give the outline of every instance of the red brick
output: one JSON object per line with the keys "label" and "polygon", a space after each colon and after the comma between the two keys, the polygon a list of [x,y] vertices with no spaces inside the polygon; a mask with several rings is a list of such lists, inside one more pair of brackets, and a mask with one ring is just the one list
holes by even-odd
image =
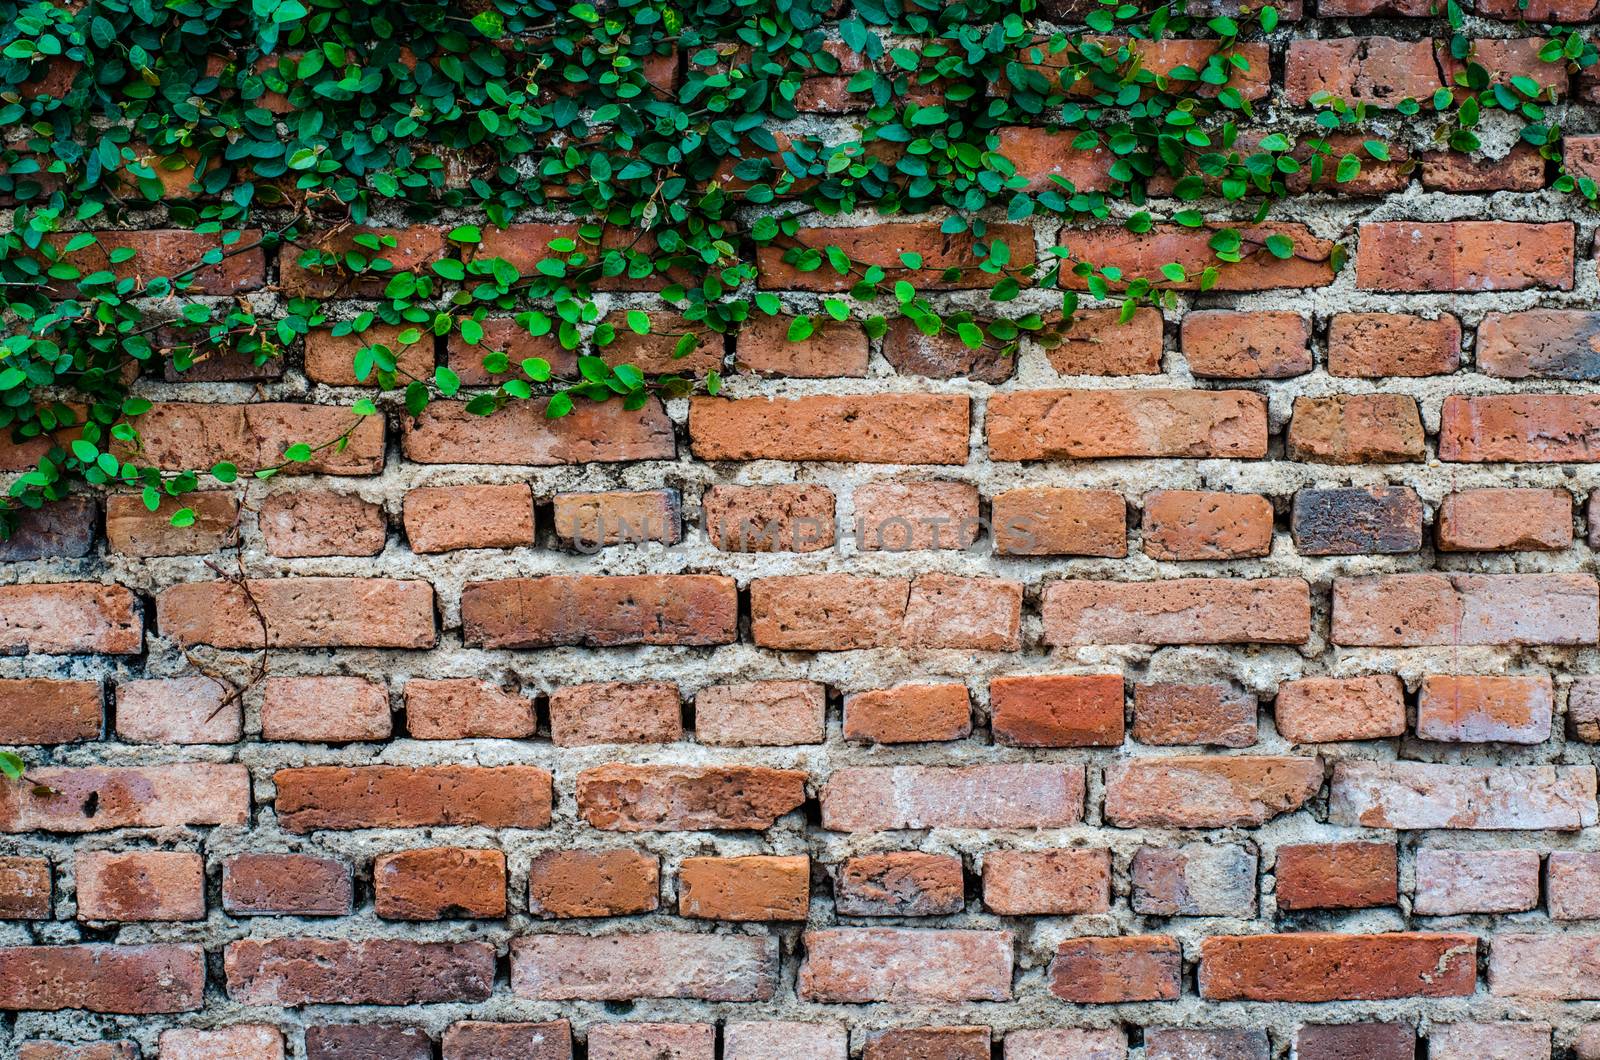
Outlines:
{"label": "red brick", "polygon": [[[239,540],[238,521],[239,499],[235,494],[218,491],[203,491],[184,495],[180,498],[163,498],[157,510],[150,512],[139,495],[115,493],[106,498],[106,536],[109,551],[139,557],[209,554],[236,546]],[[194,523],[187,527],[175,527],[171,521],[174,514],[184,507],[194,512]]]}
{"label": "red brick", "polygon": [[708,1023],[680,1024],[636,1022],[596,1023],[590,1029],[588,1039],[588,1056],[594,1060],[715,1060],[716,1026]]}
{"label": "red brick", "polygon": [[1192,578],[1162,581],[1128,582],[1064,580],[1046,585],[1043,602],[1044,640],[1049,645],[1148,643],[1152,644],[1303,643],[1310,638],[1309,586],[1300,578],[1214,579]]}
{"label": "red brick", "polygon": [[408,734],[417,739],[444,740],[475,738],[524,738],[533,736],[537,728],[533,701],[515,690],[509,690],[472,678],[431,679],[413,678],[405,686]]}
{"label": "red brick", "polygon": [[966,767],[904,766],[846,768],[833,772],[820,792],[824,828],[831,831],[858,832],[935,828],[1000,829],[1066,827],[1082,822],[1084,809],[1085,777],[1083,766],[1022,763]]}
{"label": "red brick", "polygon": [[927,1060],[932,1057],[941,1060],[987,1060],[990,1056],[990,1028],[977,1026],[959,1026],[906,1029],[893,1029],[872,1034],[867,1039],[862,1054],[863,1060]]}
{"label": "red brick", "polygon": [[1257,702],[1254,696],[1224,684],[1184,684],[1165,682],[1136,685],[1134,689],[1134,714],[1133,737],[1141,743],[1160,746],[1202,744],[1229,747],[1246,747],[1257,742]]}
{"label": "red brick", "polygon": [[242,709],[238,693],[220,680],[207,677],[138,680],[119,683],[116,688],[116,735],[129,743],[175,744],[227,744],[239,740],[242,732]]}
{"label": "red brick", "polygon": [[97,1042],[89,1044],[71,1044],[43,1041],[21,1042],[15,1060],[139,1060],[138,1046],[131,1041]]}
{"label": "red brick", "polygon": [[321,1004],[411,1005],[453,1002],[482,1002],[491,995],[495,973],[494,947],[484,942],[418,942],[384,939],[358,941],[287,937],[271,939],[246,939],[227,944],[223,954],[228,998],[238,1004],[292,1007]]}
{"label": "red brick", "polygon": [[1590,853],[1567,851],[1555,851],[1550,854],[1547,873],[1547,901],[1551,918],[1558,920],[1588,920],[1600,917],[1600,856]]}
{"label": "red brick", "polygon": [[1081,310],[1072,316],[1057,345],[1046,344],[1045,351],[1052,367],[1061,375],[1121,376],[1160,373],[1163,341],[1163,321],[1160,311],[1152,308],[1137,309],[1130,320],[1122,323],[1119,310]]}
{"label": "red brick", "polygon": [[353,495],[324,490],[304,490],[272,494],[261,503],[259,523],[268,553],[275,556],[289,558],[343,555],[370,556],[382,552],[386,544],[387,526],[381,506]]}
{"label": "red brick", "polygon": [[732,577],[686,574],[625,576],[559,575],[468,583],[462,592],[461,609],[464,644],[488,648],[530,648],[576,645],[608,647],[633,644],[698,645],[730,643],[736,639],[738,610],[736,589]]}
{"label": "red brick", "polygon": [[554,934],[522,936],[511,941],[511,990],[516,997],[534,1000],[606,1000],[633,1001],[640,998],[686,998],[710,1001],[753,1001],[770,999],[775,991],[779,956],[776,936],[769,935],[658,932],[597,936]]}
{"label": "red brick", "polygon": [[[922,290],[985,289],[994,283],[995,274],[981,270],[971,233],[945,235],[936,223],[881,224],[871,227],[804,227],[794,239],[801,248],[839,247],[855,264],[883,267],[890,280],[908,279]],[[844,291],[860,278],[858,273],[842,277],[826,262],[818,269],[805,273],[783,260],[787,250],[772,246],[757,248],[758,285],[764,288],[812,291]],[[1013,224],[989,224],[983,244],[1005,243],[1010,252],[1009,268],[1022,269],[1034,263],[1034,232],[1029,226]],[[904,268],[900,255],[907,252],[921,255],[924,267],[918,272]],[[952,278],[944,276],[948,269],[962,270]]]}
{"label": "red brick", "polygon": [[633,850],[554,850],[536,855],[530,864],[528,878],[529,910],[536,915],[557,918],[612,916],[654,911],[659,905],[659,869],[656,857]]}
{"label": "red brick", "polygon": [[102,689],[98,680],[56,680],[40,678],[0,679],[0,743],[10,745],[59,744],[100,738],[102,724]]}
{"label": "red brick", "polygon": [[1166,827],[1197,828],[1254,827],[1304,806],[1320,790],[1323,774],[1319,759],[1287,756],[1180,756],[1132,759],[1107,768],[1105,818],[1117,827]]}
{"label": "red brick", "polygon": [[1443,83],[1433,41],[1402,41],[1384,37],[1346,37],[1320,40],[1298,39],[1290,42],[1285,65],[1285,96],[1292,105],[1305,106],[1326,97],[1390,108],[1406,97],[1426,102]]}
{"label": "red brick", "polygon": [[1036,675],[994,678],[989,685],[992,726],[996,743],[1017,746],[1045,747],[1121,745],[1124,734],[1124,705],[1123,682],[1121,674],[1088,675]]}
{"label": "red brick", "polygon": [[265,682],[261,711],[261,738],[265,740],[339,742],[387,739],[393,733],[387,688],[383,684],[362,677],[320,676],[268,678]]}
{"label": "red brick", "polygon": [[1459,154],[1452,151],[1440,151],[1423,154],[1421,166],[1421,178],[1424,188],[1460,194],[1502,191],[1539,191],[1545,186],[1545,161],[1537,149],[1527,144],[1518,144],[1503,156],[1496,158]]}
{"label": "red brick", "polygon": [[1208,560],[1261,557],[1270,554],[1273,528],[1273,509],[1269,500],[1263,496],[1200,490],[1162,490],[1153,491],[1145,496],[1142,530],[1144,552],[1157,560]]}
{"label": "red brick", "polygon": [[727,552],[812,552],[831,548],[835,541],[835,497],[829,489],[818,485],[796,483],[768,486],[712,486],[702,497],[704,511],[702,523],[714,547]]}
{"label": "red brick", "polygon": [[[444,1060],[572,1060],[571,1026],[565,1019],[542,1023],[517,1022],[513,1023],[468,1021],[454,1023],[444,1031],[442,1043]],[[429,1048],[419,1060],[428,1060],[432,1053]],[[364,1055],[355,1060],[368,1060]],[[374,1056],[371,1060],[386,1060]]]}
{"label": "red brick", "polygon": [[81,833],[132,827],[152,828],[216,824],[243,825],[250,819],[250,778],[244,765],[180,763],[141,767],[34,767],[28,772],[33,785],[0,785],[0,832],[15,833],[34,831]]}
{"label": "red brick", "polygon": [[1147,1001],[1175,1000],[1181,993],[1182,951],[1177,939],[1164,935],[1067,939],[1060,943],[1050,967],[1050,990],[1057,998],[1077,1004],[1108,1004]]}
{"label": "red brick", "polygon": [[1258,858],[1254,850],[1239,844],[1212,844],[1199,842],[1168,848],[1141,847],[1135,854],[1131,866],[1131,905],[1136,913],[1159,916],[1214,916],[1255,917]]}
{"label": "red brick", "polygon": [[160,1056],[165,1060],[282,1060],[285,1056],[283,1034],[277,1027],[260,1024],[236,1024],[215,1030],[172,1029],[162,1031],[159,1037]]}
{"label": "red brick", "polygon": [[1048,487],[1009,489],[993,497],[991,520],[997,553],[1005,555],[1079,555],[1121,558],[1127,555],[1126,508],[1121,494],[1113,490],[1097,490]]}
{"label": "red brick", "polygon": [[1568,574],[1487,575],[1442,573],[1385,575],[1334,579],[1332,637],[1334,644],[1356,646],[1407,646],[1497,644],[1595,644],[1600,613],[1593,576]]}
{"label": "red brick", "polygon": [[1511,676],[1427,675],[1423,680],[1418,702],[1417,733],[1419,739],[1458,742],[1496,742],[1534,744],[1549,740],[1554,704],[1554,692],[1550,676]]}
{"label": "red brick", "polygon": [[790,341],[787,337],[792,318],[756,316],[750,319],[736,338],[736,359],[740,365],[760,374],[804,378],[863,377],[867,375],[869,352],[867,336],[860,326],[851,322],[824,320],[818,322],[812,335],[804,340]]}
{"label": "red brick", "polygon": [[725,746],[786,746],[823,743],[826,737],[826,690],[820,683],[806,681],[784,681],[772,680],[713,686],[702,689],[695,695],[695,739],[702,744]]}
{"label": "red brick", "polygon": [[425,554],[459,550],[527,547],[533,545],[534,523],[532,492],[528,485],[520,483],[508,485],[467,485],[417,488],[407,492],[403,506],[404,528],[413,553]]}
{"label": "red brick", "polygon": [[545,828],[550,822],[552,794],[551,775],[544,770],[525,766],[314,766],[278,770],[273,777],[277,790],[276,807],[279,824],[289,832],[454,825],[480,825],[492,828]]}
{"label": "red brick", "polygon": [[[242,229],[237,242],[226,246],[218,235],[178,228],[135,231],[96,231],[97,244],[61,255],[63,261],[77,266],[85,275],[108,269],[118,280],[137,279],[136,292],[160,275],[176,280],[192,276],[184,293],[198,295],[231,295],[260,289],[266,283],[264,251],[258,246],[263,234],[259,229]],[[117,248],[133,248],[136,256],[112,265],[107,255]],[[207,252],[225,248],[228,255],[214,265],[201,262]],[[58,250],[63,249],[69,237],[60,233],[46,238]]]}
{"label": "red brick", "polygon": [[[1172,224],[1158,224],[1145,233],[1132,233],[1122,226],[1063,232],[1063,241],[1078,259],[1092,262],[1097,268],[1120,267],[1124,282],[1142,278],[1177,290],[1198,290],[1204,270],[1214,266],[1218,269],[1211,290],[1222,292],[1321,287],[1331,284],[1335,275],[1331,262],[1334,243],[1314,236],[1303,224],[1278,222],[1256,225],[1244,223],[1233,226],[1241,238],[1238,262],[1219,263],[1210,242],[1224,225],[1220,220],[1201,230]],[[1292,257],[1281,260],[1266,247],[1268,238],[1282,234],[1292,241]],[[1163,279],[1162,266],[1176,262],[1186,270],[1187,280],[1176,283]],[[1059,280],[1062,287],[1082,290],[1088,286],[1084,278],[1065,271]]]}
{"label": "red brick", "polygon": [[1294,1055],[1301,1060],[1414,1060],[1416,1053],[1416,1036],[1412,1026],[1396,1023],[1358,1023],[1352,1024],[1302,1026],[1296,1031]]}
{"label": "red brick", "polygon": [[1359,394],[1317,398],[1299,397],[1295,401],[1287,438],[1289,459],[1304,462],[1347,464],[1392,463],[1423,460],[1425,453],[1424,433],[1415,399],[1401,394]]}
{"label": "red brick", "polygon": [[967,687],[960,684],[907,685],[850,694],[844,700],[843,734],[848,739],[885,744],[959,740],[971,734],[970,702]]}
{"label": "red brick", "polygon": [[1477,331],[1476,358],[1480,371],[1497,377],[1519,379],[1532,377],[1583,380],[1600,379],[1600,313],[1585,310],[1534,309],[1519,312],[1486,314]]}
{"label": "red brick", "polygon": [[46,858],[24,857],[0,857],[0,919],[29,920],[50,919],[52,897],[52,875],[50,862]]}
{"label": "red brick", "polygon": [[170,851],[135,851],[129,852],[87,851],[77,854],[74,863],[79,920],[104,921],[191,921],[205,918],[204,863],[197,853]]}
{"label": "red brick", "polygon": [[1596,823],[1596,777],[1592,767],[1507,766],[1485,767],[1409,762],[1369,762],[1345,761],[1335,764],[1330,791],[1328,817],[1331,824],[1410,830],[1435,829],[1521,830],[1530,829],[1576,830]]}
{"label": "red brick", "polygon": [[836,911],[842,916],[927,916],[960,913],[965,905],[963,864],[960,856],[912,851],[896,851],[848,858],[838,866],[834,875],[834,895]]}
{"label": "red brick", "polygon": [[200,945],[175,944],[123,945],[88,944],[53,946],[13,946],[0,949],[0,1009],[54,1011],[72,1009],[121,1014],[157,1014],[200,1010],[204,1003],[205,955]]}
{"label": "red brick", "polygon": [[585,769],[578,774],[576,788],[578,812],[591,827],[613,831],[760,830],[772,827],[778,818],[802,805],[807,773],[759,766],[689,766],[612,764]]}
{"label": "red brick", "polygon": [[1387,738],[1404,735],[1407,729],[1403,687],[1397,677],[1384,674],[1349,678],[1308,678],[1284,682],[1278,689],[1274,709],[1276,726],[1280,735],[1294,743],[1314,743]]}
{"label": "red brick", "polygon": [[1231,379],[1285,378],[1306,373],[1312,369],[1309,328],[1306,319],[1294,312],[1274,311],[1240,312],[1201,309],[1183,317],[1181,336],[1183,352],[1191,370],[1198,376]]}
{"label": "red brick", "polygon": [[1563,1000],[1592,1000],[1600,997],[1600,942],[1593,934],[1525,934],[1499,933],[1490,942],[1489,988],[1492,994],[1498,997]]}
{"label": "red brick", "polygon": [[138,606],[132,593],[121,586],[70,582],[41,585],[0,585],[0,654],[63,654],[96,653],[120,655],[138,654],[143,648],[143,631]]}
{"label": "red brick", "polygon": [[806,855],[790,856],[751,855],[739,857],[692,857],[683,859],[679,875],[679,914],[691,918],[737,921],[805,921],[809,911],[810,860]]}
{"label": "red brick", "polygon": [[1356,259],[1356,283],[1360,289],[1402,292],[1480,292],[1548,288],[1571,290],[1574,280],[1575,227],[1570,221],[1544,224],[1497,221],[1460,221],[1446,222],[1386,221],[1361,224]]}
{"label": "red brick", "polygon": [[1016,354],[988,343],[974,349],[957,335],[946,333],[938,322],[930,325],[941,330],[931,335],[924,333],[916,322],[907,317],[897,317],[892,320],[881,342],[883,356],[899,375],[940,379],[969,378],[976,381],[997,384],[1010,379],[1016,367]]}
{"label": "red brick", "polygon": [[[448,255],[444,229],[436,226],[415,225],[402,228],[350,228],[324,233],[311,233],[298,244],[285,247],[280,255],[280,286],[287,295],[317,298],[380,298],[392,277],[399,272],[422,268]],[[315,252],[335,255],[337,263],[329,266],[315,264],[301,265],[301,258]],[[378,251],[356,244],[356,235],[372,235],[383,241],[393,238],[394,246],[381,245]],[[388,262],[388,268],[357,275],[350,266],[359,267],[377,262]]]}
{"label": "red brick", "polygon": [[751,583],[751,632],[756,645],[784,650],[833,651],[892,646],[1007,651],[1020,648],[1021,583],[1010,581],[926,573],[911,581],[840,574],[825,574],[756,578]]}
{"label": "red brick", "polygon": [[501,851],[440,847],[379,854],[373,865],[374,909],[381,918],[408,920],[426,920],[469,917],[504,918],[507,908],[506,856]]}
{"label": "red brick", "polygon": [[466,412],[465,402],[435,401],[416,420],[407,420],[402,440],[405,458],[420,464],[474,464],[537,466],[671,459],[677,454],[672,425],[660,403],[653,400],[638,410],[625,410],[621,401],[594,402],[581,399],[565,417],[546,418],[544,401],[517,402],[488,417]]}
{"label": "red brick", "polygon": [[1412,488],[1399,486],[1355,486],[1324,489],[1300,489],[1295,494],[1290,527],[1297,551],[1303,555],[1397,554],[1420,551],[1423,537],[1423,503]]}
{"label": "red brick", "polygon": [[386,648],[431,648],[436,642],[432,587],[427,581],[378,578],[297,577],[273,579],[249,579],[244,587],[232,581],[193,582],[171,586],[156,597],[157,616],[163,634],[184,646],[206,644],[225,649],[258,650],[265,646],[284,648],[369,647]]}
{"label": "red brick", "polygon": [[1320,1002],[1338,1000],[1382,1000],[1402,998],[1471,996],[1476,986],[1476,939],[1473,935],[1416,933],[1350,934],[1309,932],[1297,934],[1213,937],[1202,940],[1199,979],[1200,997],[1213,1000]]}
{"label": "red brick", "polygon": [[354,428],[344,449],[328,448],[314,455],[309,461],[290,463],[283,473],[364,476],[381,472],[385,461],[385,429],[383,416],[369,416],[357,422],[348,408],[282,402],[235,404],[161,402],[138,418],[141,441],[138,463],[169,471],[208,468],[221,461],[234,463],[243,474],[284,463],[284,453],[295,444],[322,445]]}
{"label": "red brick", "polygon": [[795,1056],[804,1056],[811,1060],[848,1060],[848,1031],[842,1024],[783,1021],[730,1021],[724,1025],[725,1060],[783,1060]]}
{"label": "red brick", "polygon": [[1455,915],[1465,913],[1499,913],[1532,910],[1539,902],[1541,857],[1536,850],[1455,850],[1424,848],[1416,851],[1415,866],[1416,888],[1412,912],[1421,915]]}
{"label": "red brick", "polygon": [[553,500],[555,537],[565,546],[590,553],[602,546],[652,541],[670,545],[681,540],[681,516],[679,495],[673,490],[631,491],[556,494]]}
{"label": "red brick", "polygon": [[1019,176],[1027,181],[1025,191],[1055,191],[1069,197],[1074,192],[1103,192],[1113,189],[1109,170],[1116,157],[1103,144],[1084,150],[1071,145],[1075,136],[1037,127],[1014,126],[1000,128],[998,152],[1011,162]]}
{"label": "red brick", "polygon": [[1588,743],[1600,742],[1600,679],[1589,676],[1579,676],[1573,680],[1568,690],[1567,718],[1569,734],[1577,740]]}
{"label": "red brick", "polygon": [[1010,1001],[1012,996],[1013,935],[1008,931],[895,929],[891,928],[842,928],[807,931],[804,937],[805,957],[800,969],[797,993],[802,1002],[838,1003],[893,1002],[904,1003],[982,1001]]}
{"label": "red brick", "polygon": [[[1564,135],[1562,142],[1562,166],[1566,173],[1577,179],[1587,178],[1593,180],[1600,176],[1600,135]],[[1585,101],[1592,102],[1594,92],[1592,75],[1580,73],[1578,83],[1586,88],[1582,94]]]}
{"label": "red brick", "polygon": [[436,369],[432,330],[417,329],[419,338],[410,344],[402,344],[398,338],[404,329],[400,326],[374,323],[366,331],[336,335],[331,328],[315,328],[306,335],[304,351],[304,370],[310,381],[339,386],[376,385],[378,377],[376,369],[370,369],[364,378],[357,379],[355,361],[361,349],[379,346],[386,348],[395,361],[399,381],[415,378],[431,380]]}
{"label": "red brick", "polygon": [[[611,345],[596,348],[595,353],[611,365],[629,364],[650,375],[676,374],[702,377],[707,371],[721,371],[724,359],[724,336],[703,325],[685,320],[681,314],[658,310],[650,312],[650,331],[643,335],[633,332],[620,315],[609,316],[601,323],[611,325],[616,331]],[[675,356],[680,337],[692,333],[696,339],[696,345],[681,356]]]}
{"label": "red brick", "polygon": [[1243,391],[1150,390],[1045,390],[1004,393],[989,398],[985,435],[993,459],[1011,461],[1112,458],[1116,457],[1259,458],[1267,452],[1266,406],[1261,396]]}
{"label": "red brick", "polygon": [[1473,397],[1447,396],[1442,407],[1438,454],[1442,460],[1461,462],[1590,462],[1600,459],[1600,397],[1582,394],[1504,394]]}
{"label": "red brick", "polygon": [[682,710],[677,686],[668,682],[601,682],[564,687],[553,692],[549,699],[552,741],[558,746],[576,746],[612,743],[666,743],[683,739]]}
{"label": "red brick", "polygon": [[783,398],[695,398],[690,405],[689,430],[693,454],[701,460],[849,461],[867,463],[964,464],[968,457],[969,399],[961,395],[919,394],[876,394],[868,395]]}
{"label": "red brick", "polygon": [[935,549],[967,549],[975,542],[980,528],[978,491],[975,485],[959,482],[905,482],[885,481],[861,485],[853,493],[856,519],[855,540],[860,551],[898,551]]}
{"label": "red brick", "polygon": [[1103,913],[1109,910],[1111,898],[1111,859],[1108,851],[1088,849],[1055,849],[1037,851],[997,850],[986,853],[983,860],[983,902],[991,912],[1004,916],[1033,915],[1070,915]]}
{"label": "red brick", "polygon": [[353,886],[350,866],[336,859],[305,854],[237,854],[223,862],[222,902],[224,910],[235,916],[268,915],[328,916],[349,915],[353,906]]}
{"label": "red brick", "polygon": [[1355,909],[1396,904],[1398,891],[1398,864],[1396,847],[1391,843],[1343,842],[1339,843],[1286,845],[1278,847],[1276,869],[1278,905],[1280,909]]}
{"label": "red brick", "polygon": [[1454,373],[1460,365],[1461,325],[1453,315],[1442,314],[1433,319],[1398,313],[1337,313],[1330,320],[1328,339],[1328,372],[1334,376],[1376,378],[1392,376],[1415,377]]}

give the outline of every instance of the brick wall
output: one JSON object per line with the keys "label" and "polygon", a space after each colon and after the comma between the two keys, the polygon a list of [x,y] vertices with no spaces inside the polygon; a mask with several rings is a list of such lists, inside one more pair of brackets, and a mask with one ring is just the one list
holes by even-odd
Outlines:
{"label": "brick wall", "polygon": [[[0,1041],[23,1058],[426,1060],[839,1057],[1036,1060],[1356,1059],[1483,1058],[1600,1057],[1589,1001],[1600,1000],[1600,867],[1593,744],[1600,740],[1594,501],[1600,445],[1594,224],[1575,199],[1542,191],[1557,169],[1523,146],[1490,160],[1440,157],[1399,128],[1393,164],[1371,164],[1356,184],[1311,188],[1252,238],[1289,233],[1299,256],[1248,255],[1211,290],[1118,326],[1107,308],[1086,311],[1062,345],[997,360],[898,325],[876,341],[848,322],[788,344],[783,323],[753,327],[703,358],[729,368],[724,397],[580,409],[563,421],[520,407],[481,422],[452,403],[375,418],[300,473],[196,496],[187,529],[125,495],[56,505],[0,550],[0,745],[24,748],[30,780],[0,792]],[[346,426],[352,341],[323,335],[266,369],[218,359],[186,381],[150,380],[145,452],[159,466],[255,465]],[[1324,1],[1322,23],[1291,9],[1251,92],[1302,129],[1317,91],[1381,101],[1438,87],[1423,5]],[[1069,231],[998,225],[1020,261],[1061,241],[1130,270],[1204,258],[1204,232]],[[856,216],[801,237],[885,262],[907,247],[960,262],[930,222]],[[200,287],[271,308],[317,281],[277,252],[233,257]],[[1008,146],[1029,178],[1095,163],[1020,129]],[[796,271],[765,256],[761,284],[806,312],[830,277]],[[110,237],[186,261],[204,236],[166,230],[153,210],[148,232]],[[1483,4],[1485,36],[1524,34],[1514,4]],[[441,340],[406,356],[456,366],[472,385],[470,354]],[[1595,128],[1594,87],[1573,78],[1571,128]],[[406,231],[407,262],[444,253],[440,229]],[[1521,38],[1489,43],[1498,70],[1529,64]],[[1535,1],[1528,15],[1582,21],[1589,6]],[[1568,161],[1589,173],[1600,136],[1573,135]],[[37,448],[0,443],[5,474],[27,467]],[[637,338],[621,359],[660,367],[666,353]],[[607,309],[652,308],[649,291],[616,291]],[[838,85],[820,85],[814,112],[848,109]],[[332,287],[341,314],[372,292]]]}

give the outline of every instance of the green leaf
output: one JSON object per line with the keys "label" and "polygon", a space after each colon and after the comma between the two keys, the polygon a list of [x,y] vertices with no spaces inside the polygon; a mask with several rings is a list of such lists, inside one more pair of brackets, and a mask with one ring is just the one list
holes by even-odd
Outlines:
{"label": "green leaf", "polygon": [[1278,259],[1288,259],[1293,257],[1295,252],[1293,240],[1288,236],[1281,234],[1274,234],[1268,236],[1265,242],[1268,250]]}
{"label": "green leaf", "polygon": [[635,334],[644,335],[649,334],[651,323],[649,314],[641,310],[627,310],[626,321],[628,326]]}
{"label": "green leaf", "polygon": [[236,481],[238,476],[238,469],[233,463],[224,461],[214,464],[210,472],[213,478],[222,483],[232,483]]}
{"label": "green leaf", "polygon": [[192,508],[185,507],[179,509],[173,513],[170,522],[172,526],[182,528],[190,527],[195,523],[196,515]]}
{"label": "green leaf", "polygon": [[0,755],[0,773],[10,780],[14,781],[22,779],[26,768],[24,760],[14,752],[4,750]]}
{"label": "green leaf", "polygon": [[311,447],[305,443],[297,443],[287,448],[283,454],[283,459],[289,462],[308,462],[312,456]]}
{"label": "green leaf", "polygon": [[814,331],[814,319],[808,315],[794,318],[791,322],[787,332],[788,341],[795,342],[802,341],[811,337]]}

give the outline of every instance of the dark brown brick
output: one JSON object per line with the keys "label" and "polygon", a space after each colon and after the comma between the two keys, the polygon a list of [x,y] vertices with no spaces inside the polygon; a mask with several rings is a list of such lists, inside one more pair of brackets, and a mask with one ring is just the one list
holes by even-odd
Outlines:
{"label": "dark brown brick", "polygon": [[1300,490],[1295,495],[1291,527],[1297,551],[1306,555],[1396,554],[1420,551],[1422,543],[1423,506],[1414,490],[1403,485]]}

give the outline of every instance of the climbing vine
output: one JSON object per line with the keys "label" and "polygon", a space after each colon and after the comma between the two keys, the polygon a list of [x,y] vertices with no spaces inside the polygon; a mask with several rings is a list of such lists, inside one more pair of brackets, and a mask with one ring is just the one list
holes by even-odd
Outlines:
{"label": "climbing vine", "polygon": [[[1534,76],[1501,76],[1480,63],[1454,0],[1443,11],[1454,82],[1427,99],[1397,101],[1390,111],[1320,96],[1303,123],[1259,115],[1263,44],[1285,39],[1274,6],[1213,17],[1105,0],[1042,16],[1033,0],[856,0],[840,13],[834,0],[619,0],[600,6],[556,0],[167,0],[0,4],[0,196],[11,218],[0,244],[0,431],[42,447],[36,465],[12,479],[0,508],[0,536],[19,516],[83,486],[139,491],[151,510],[210,481],[271,476],[344,447],[365,417],[423,414],[433,400],[461,398],[480,416],[526,401],[559,418],[582,402],[619,401],[628,407],[721,386],[719,369],[648,374],[610,354],[621,334],[657,335],[678,359],[759,317],[782,317],[789,339],[806,340],[824,319],[857,320],[874,337],[903,316],[924,332],[1011,356],[1024,336],[1055,342],[1085,294],[1133,310],[1216,284],[1223,271],[1249,255],[1297,256],[1290,236],[1248,232],[1296,188],[1352,182],[1368,164],[1390,160],[1391,140],[1372,128],[1398,115],[1413,135],[1460,153],[1479,149],[1479,129],[1497,112],[1549,160],[1560,157],[1555,91]],[[224,355],[267,365],[322,328],[358,337],[351,367],[359,388],[342,431],[296,441],[257,467],[164,468],[142,449],[140,377],[183,374]],[[1210,258],[1126,276],[1078,246],[1083,227],[1110,223],[1139,236],[1162,224],[1207,231]],[[933,219],[960,255],[861,255],[829,241],[826,220],[859,211]],[[1005,145],[1017,127],[1053,130],[1059,156],[1100,159],[1094,181],[1024,173]],[[205,280],[242,256],[266,252],[305,282],[250,293],[218,290]],[[483,376],[468,387],[452,367],[408,369],[405,348],[446,336],[478,351]],[[995,235],[1000,222],[1063,221],[1055,246],[1037,259]],[[158,227],[210,238],[195,260],[172,261],[126,234]],[[761,287],[758,261],[828,278],[816,296],[785,297]],[[1548,38],[1538,57],[1563,73],[1594,64],[1595,47],[1570,32]],[[570,376],[503,338],[507,319],[514,333],[576,354]],[[403,233],[412,225],[437,229],[439,246],[418,254]],[[658,291],[660,309],[626,308],[615,291]],[[1554,186],[1595,199],[1594,182],[1562,174]],[[981,297],[952,305],[941,290],[977,286]]]}

